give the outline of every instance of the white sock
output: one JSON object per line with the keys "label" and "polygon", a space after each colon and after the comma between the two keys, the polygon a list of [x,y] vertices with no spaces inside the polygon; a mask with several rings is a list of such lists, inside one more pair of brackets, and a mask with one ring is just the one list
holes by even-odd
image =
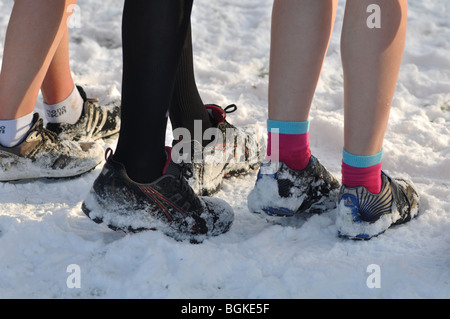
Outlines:
{"label": "white sock", "polygon": [[62,123],[75,124],[78,120],[82,112],[84,102],[78,90],[75,86],[71,94],[63,101],[53,105],[49,105],[44,102],[43,105],[46,119],[48,123]]}
{"label": "white sock", "polygon": [[32,123],[34,112],[33,112],[17,119],[9,120],[0,120],[0,145],[7,147],[13,147],[19,144],[24,140],[28,133],[33,123]]}

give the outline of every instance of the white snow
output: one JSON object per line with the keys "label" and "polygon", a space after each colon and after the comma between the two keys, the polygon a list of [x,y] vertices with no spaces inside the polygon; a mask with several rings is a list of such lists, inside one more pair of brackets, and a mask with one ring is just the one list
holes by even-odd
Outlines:
{"label": "white snow", "polygon": [[[158,232],[151,231],[130,235],[115,232],[93,222],[82,213],[80,206],[102,166],[80,178],[60,181],[50,180],[0,184],[0,298],[369,298],[450,298],[450,2],[446,0],[410,1],[406,48],[384,147],[383,168],[393,176],[405,176],[413,180],[421,196],[420,216],[406,224],[390,229],[380,236],[369,241],[351,241],[338,238],[335,222],[335,211],[281,225],[270,223],[248,212],[247,197],[255,182],[256,174],[227,180],[217,197],[226,200],[235,210],[235,221],[229,232],[196,245],[176,241]],[[267,113],[267,95],[271,0],[197,0],[194,4],[192,20],[196,78],[204,102],[222,105],[237,104],[238,110],[227,117],[233,125],[265,125]],[[123,0],[78,0],[78,23],[70,29],[71,63],[75,81],[84,86],[89,96],[97,96],[103,104],[121,97],[121,17]],[[339,39],[345,2],[340,2],[334,32],[312,109],[310,134],[312,151],[336,176],[340,176],[343,139],[343,94],[339,47]],[[1,53],[12,1],[0,0],[0,37]],[[369,276],[379,275],[379,289],[368,284]],[[79,288],[69,285],[76,274],[80,274]],[[116,139],[103,142],[104,147],[115,147]]]}

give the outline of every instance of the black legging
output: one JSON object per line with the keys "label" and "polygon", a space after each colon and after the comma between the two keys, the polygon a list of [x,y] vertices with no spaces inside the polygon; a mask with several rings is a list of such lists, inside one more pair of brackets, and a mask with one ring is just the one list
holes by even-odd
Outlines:
{"label": "black legging", "polygon": [[[210,119],[203,102],[199,94],[196,83],[194,73],[192,45],[191,28],[189,26],[184,46],[182,52],[176,76],[174,90],[172,96],[172,102],[170,108],[170,118],[173,129],[180,127],[183,127],[189,130],[192,138],[194,138],[194,120],[202,120],[202,130],[204,131],[212,126],[211,125]],[[212,141],[207,140],[202,144],[207,144]]]}
{"label": "black legging", "polygon": [[[125,165],[128,174],[134,181],[143,183],[150,182],[161,176],[166,159],[165,144],[165,135],[168,111],[170,107],[172,121],[175,127],[194,121],[187,118],[185,110],[194,114],[196,109],[200,119],[209,119],[196,88],[192,64],[192,48],[190,34],[190,17],[193,0],[125,0],[122,28],[123,62],[121,128],[114,159]],[[181,56],[183,63],[179,63]],[[174,91],[175,82],[177,86]]]}

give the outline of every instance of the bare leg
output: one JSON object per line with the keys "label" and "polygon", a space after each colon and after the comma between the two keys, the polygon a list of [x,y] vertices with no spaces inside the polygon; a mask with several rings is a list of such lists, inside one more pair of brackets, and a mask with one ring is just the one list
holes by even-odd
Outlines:
{"label": "bare leg", "polygon": [[[347,0],[341,42],[341,47],[344,76],[344,111],[345,115],[344,146],[342,169],[342,184],[336,218],[336,224],[339,231],[339,236],[358,239],[368,239],[380,235],[392,225],[408,222],[418,213],[418,194],[412,185],[405,181],[397,183],[394,178],[386,177],[382,172],[382,146],[389,118],[390,109],[401,63],[405,43],[407,0]],[[380,23],[371,24],[371,16]]]}
{"label": "bare leg", "polygon": [[75,0],[56,1],[42,0],[16,0],[13,9],[6,36],[2,68],[0,75],[0,120],[16,119],[33,111],[40,88],[52,58],[67,27],[66,23],[70,13],[66,11],[67,5],[76,3]]}
{"label": "bare leg", "polygon": [[[344,149],[349,153],[362,156],[373,155],[381,151],[389,116],[390,108],[396,84],[402,58],[405,40],[407,4],[407,0],[392,0],[388,1],[376,0],[347,0],[341,42],[341,47],[344,77],[345,131]],[[381,17],[381,28],[368,28],[366,20],[371,13],[367,13],[367,7],[372,4],[376,4],[380,7]]]}
{"label": "bare leg", "polygon": [[302,1],[294,0],[275,0],[273,5],[269,83],[269,120],[302,122],[308,119],[310,109],[328,46],[333,27],[336,10],[337,0],[306,0]]}
{"label": "bare leg", "polygon": [[74,88],[74,83],[71,72],[69,61],[69,34],[67,26],[66,29],[57,49],[50,64],[41,87],[41,90],[45,103],[50,104],[55,104],[60,102],[67,98],[72,92]]}

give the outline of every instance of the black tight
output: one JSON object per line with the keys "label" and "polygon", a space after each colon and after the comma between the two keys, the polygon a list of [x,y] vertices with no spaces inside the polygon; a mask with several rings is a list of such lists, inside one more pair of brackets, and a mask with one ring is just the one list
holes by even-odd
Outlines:
{"label": "black tight", "polygon": [[[197,89],[194,73],[192,46],[191,29],[189,27],[177,72],[170,110],[170,118],[173,129],[180,127],[186,128],[190,133],[192,138],[194,138],[194,120],[202,120],[202,130],[204,131],[211,126],[210,118],[205,108],[202,100]],[[209,140],[204,143],[210,143]]]}
{"label": "black tight", "polygon": [[[161,176],[166,159],[165,146],[165,137],[167,118],[169,107],[175,126],[184,125],[186,121],[181,120],[187,115],[176,116],[180,111],[186,109],[180,101],[195,101],[191,105],[197,109],[200,102],[202,111],[206,112],[196,89],[194,76],[188,64],[177,73],[180,59],[192,61],[192,46],[186,42],[191,41],[189,35],[190,17],[193,0],[125,0],[122,29],[123,62],[121,130],[114,158],[124,165],[130,178],[137,182],[145,183],[150,182]],[[187,95],[183,93],[183,83],[188,80],[192,82],[185,84]],[[174,90],[176,82],[178,89]]]}

